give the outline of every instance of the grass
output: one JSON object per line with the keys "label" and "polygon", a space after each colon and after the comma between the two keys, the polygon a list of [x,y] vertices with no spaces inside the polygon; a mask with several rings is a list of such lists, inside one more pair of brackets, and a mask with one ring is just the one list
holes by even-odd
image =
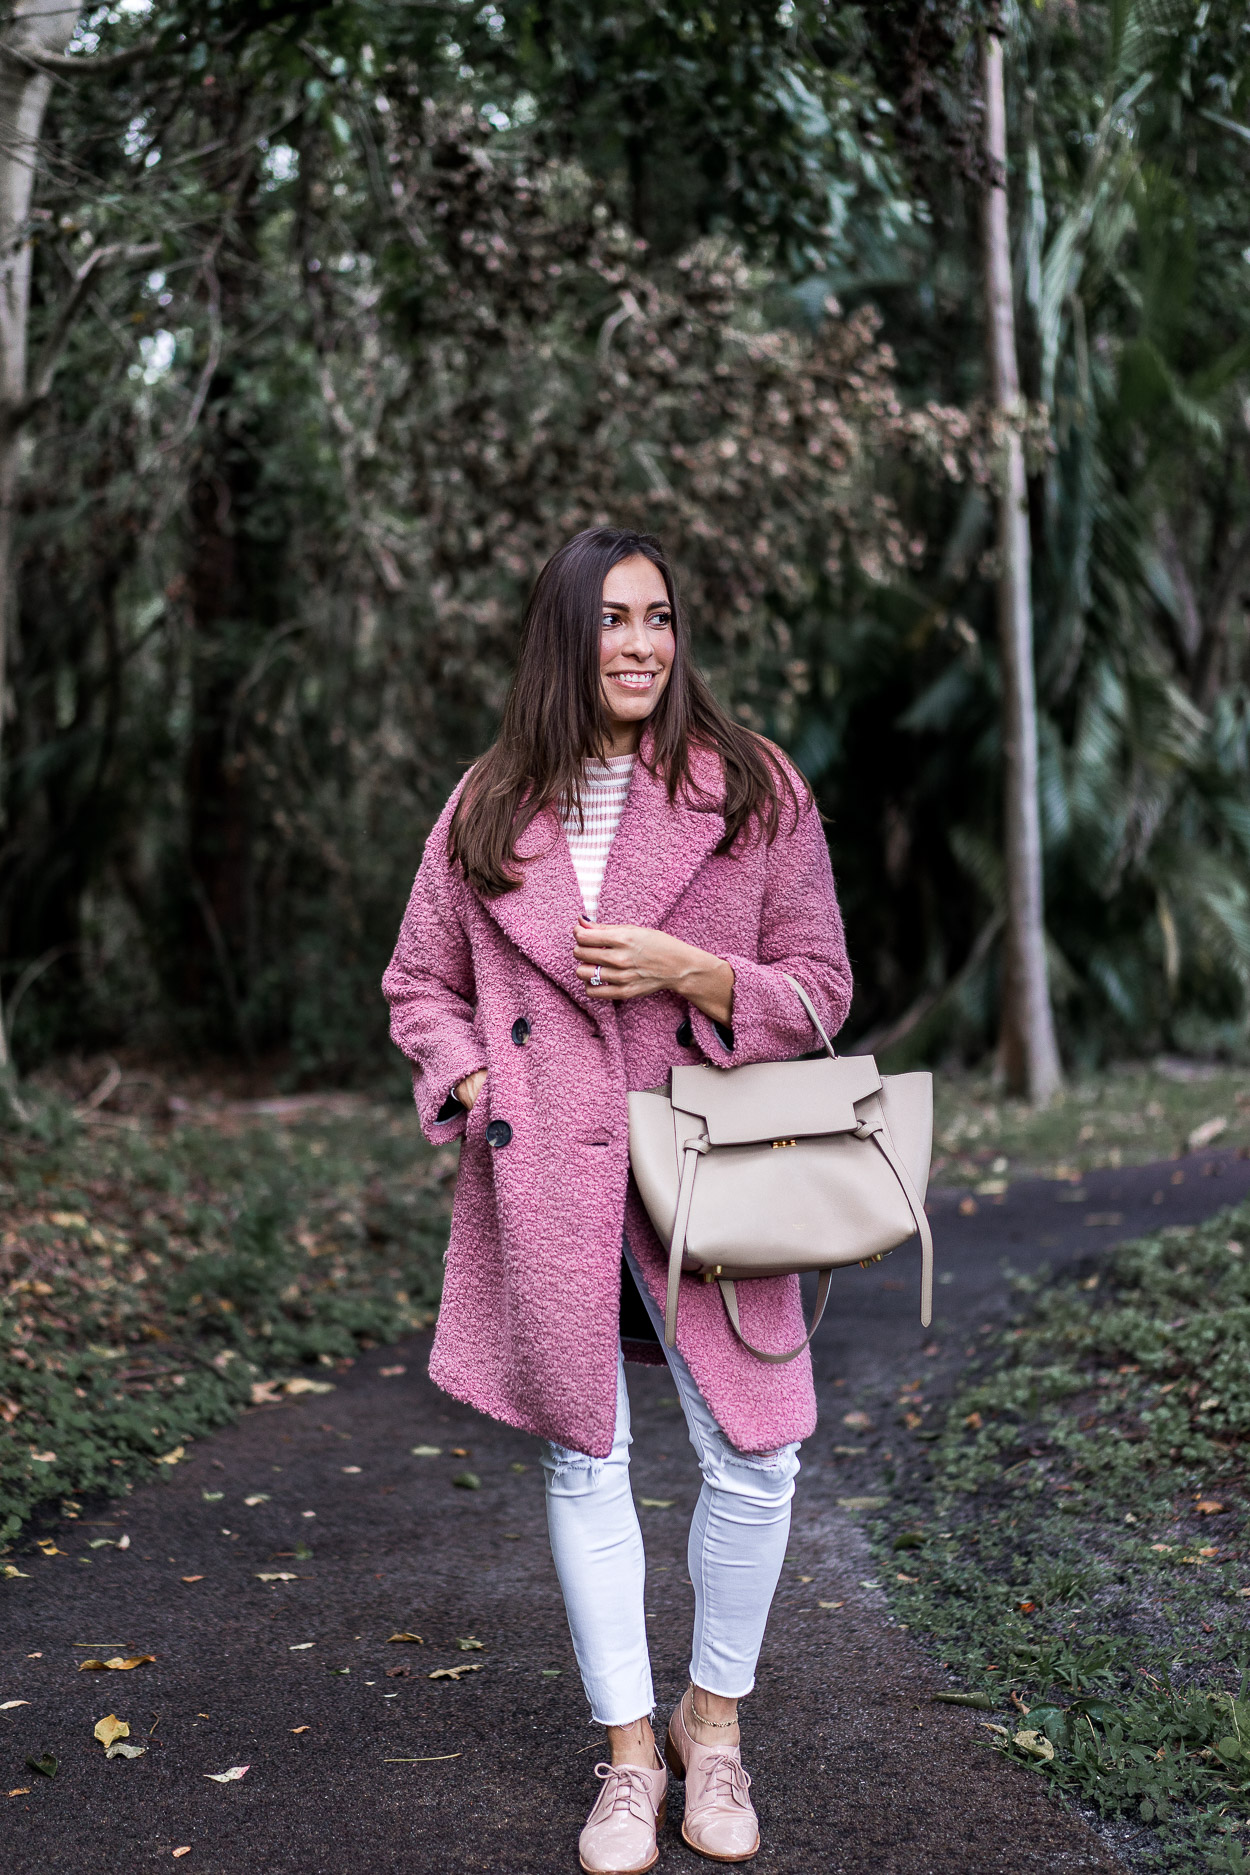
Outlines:
{"label": "grass", "polygon": [[1129,1064],[1071,1084],[1050,1108],[1038,1113],[1022,1102],[1003,1099],[987,1076],[936,1074],[933,1181],[948,1185],[974,1184],[990,1176],[1040,1174],[1054,1176],[1169,1158],[1190,1149],[1191,1140],[1232,1152],[1250,1153],[1250,1081],[1245,1072],[1194,1063],[1165,1062],[1161,1065]]}
{"label": "grass", "polygon": [[391,1340],[430,1320],[437,1300],[455,1155],[425,1147],[410,1109],[380,1104],[353,1114],[313,1113],[294,1122],[222,1119],[199,1124],[81,1124],[63,1100],[40,1098],[29,1127],[0,1134],[0,1189],[6,1217],[0,1249],[0,1537],[10,1538],[39,1503],[103,1489],[115,1491],[177,1463],[178,1448],[239,1414],[265,1376],[283,1376],[292,1388],[333,1385],[332,1372],[362,1348]]}
{"label": "grass", "polygon": [[1054,1285],[1021,1284],[1026,1310],[1020,1322],[992,1338],[948,1405],[936,1411],[917,1388],[903,1389],[898,1406],[912,1439],[909,1481],[874,1528],[875,1553],[896,1614],[987,1707],[987,1744],[1125,1828],[1142,1867],[1250,1872],[1250,1564],[1247,1461],[1250,1456],[1250,1205],[1196,1227],[1173,1229],[1119,1248],[1096,1273]]}

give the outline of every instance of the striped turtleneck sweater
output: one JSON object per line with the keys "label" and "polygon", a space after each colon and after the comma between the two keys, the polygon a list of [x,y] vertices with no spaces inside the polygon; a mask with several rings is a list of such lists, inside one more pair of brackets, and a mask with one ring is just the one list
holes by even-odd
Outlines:
{"label": "striped turtleneck sweater", "polygon": [[609,851],[623,812],[633,772],[636,756],[629,754],[585,763],[580,794],[582,814],[580,827],[576,809],[561,818],[587,918],[595,921],[600,890]]}

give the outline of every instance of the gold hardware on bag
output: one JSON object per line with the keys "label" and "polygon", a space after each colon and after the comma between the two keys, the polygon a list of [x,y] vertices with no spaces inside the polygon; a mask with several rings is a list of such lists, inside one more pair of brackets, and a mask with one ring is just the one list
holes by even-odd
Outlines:
{"label": "gold hardware on bag", "polygon": [[718,1279],[722,1274],[723,1266],[718,1264],[711,1270],[703,1272],[702,1280],[706,1283],[710,1283]]}
{"label": "gold hardware on bag", "polygon": [[879,1253],[869,1258],[860,1260],[859,1267],[866,1269],[873,1264],[881,1263],[884,1253]]}
{"label": "gold hardware on bag", "polygon": [[793,1138],[789,1139],[779,1139],[772,1141],[772,1148],[776,1149],[794,1146],[797,1144],[797,1140]]}

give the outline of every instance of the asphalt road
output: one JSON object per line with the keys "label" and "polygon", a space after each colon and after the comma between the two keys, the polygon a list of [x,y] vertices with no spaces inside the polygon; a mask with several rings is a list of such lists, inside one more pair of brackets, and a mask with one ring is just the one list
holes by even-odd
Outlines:
{"label": "asphalt road", "polygon": [[[88,1875],[176,1860],[191,1875],[540,1875],[576,1869],[575,1838],[594,1795],[601,1734],[588,1723],[547,1546],[536,1444],[445,1399],[425,1378],[427,1336],[362,1357],[329,1394],[259,1409],[195,1450],[168,1481],[31,1532],[10,1557],[28,1578],[0,1583],[0,1702],[28,1701],[0,1712],[0,1864],[8,1875]],[[1023,1271],[1097,1257],[1111,1241],[1166,1223],[1190,1222],[1250,1193],[1250,1162],[1215,1155],[1088,1178],[1081,1192],[1034,1180],[961,1216],[958,1194],[933,1194],[939,1275],[934,1329],[917,1326],[918,1260],[911,1252],[842,1278],[815,1346],[823,1423],[805,1451],[791,1548],[743,1731],[763,1832],[760,1875],[1011,1875],[1122,1868],[1101,1841],[1032,1779],[978,1746],[980,1715],[928,1703],[944,1676],[888,1618],[859,1528],[836,1500],[868,1484],[898,1431],[892,1410],[898,1383],[924,1373],[929,1398],[951,1380],[981,1327],[1010,1310],[1004,1258]],[[699,1478],[665,1371],[632,1368],[637,1493],[666,1505],[641,1509],[649,1556],[649,1613],[661,1716],[683,1687],[692,1603],[683,1550]],[[108,1712],[127,1721],[145,1756],[107,1761],[91,1729]],[[661,1870],[705,1868],[677,1834],[680,1800],[671,1803]],[[861,1455],[834,1453],[852,1405],[876,1420]],[[77,1671],[83,1656],[155,1654],[134,1671]],[[53,1781],[24,1769],[28,1752],[60,1760]],[[50,1533],[62,1554],[43,1556],[33,1538]],[[209,1776],[245,1764],[244,1777],[221,1784]],[[452,1483],[469,1469],[481,1480],[476,1491]],[[128,1548],[87,1547],[127,1533]]]}

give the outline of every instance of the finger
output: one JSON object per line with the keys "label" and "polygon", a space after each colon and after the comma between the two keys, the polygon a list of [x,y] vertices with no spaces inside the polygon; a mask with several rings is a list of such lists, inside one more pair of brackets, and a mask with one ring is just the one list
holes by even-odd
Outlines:
{"label": "finger", "polygon": [[627,953],[618,947],[578,944],[575,948],[575,957],[578,962],[622,966],[627,962]]}
{"label": "finger", "polygon": [[601,964],[594,965],[580,964],[576,973],[583,982],[591,983],[597,969],[600,973],[600,981],[595,987],[608,983],[619,985],[624,979],[624,973],[609,965]]}

